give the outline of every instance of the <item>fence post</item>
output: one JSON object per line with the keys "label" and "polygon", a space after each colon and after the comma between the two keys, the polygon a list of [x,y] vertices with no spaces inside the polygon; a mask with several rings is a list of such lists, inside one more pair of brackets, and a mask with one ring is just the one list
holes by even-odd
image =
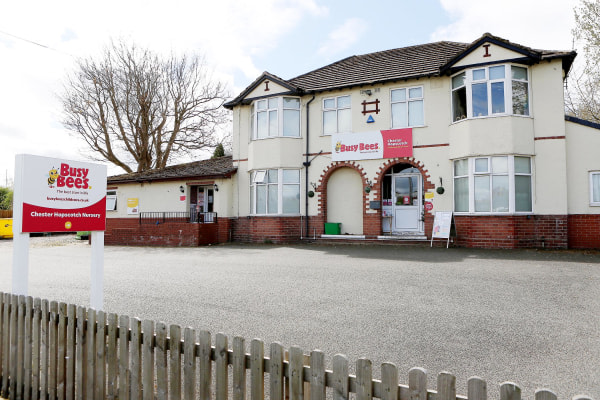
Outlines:
{"label": "fence post", "polygon": [[131,381],[130,383],[131,375],[130,377],[129,357],[130,347],[129,328],[130,322],[128,316],[120,316],[119,319],[119,392],[119,400],[129,400],[131,391],[130,389]]}
{"label": "fence post", "polygon": [[234,337],[233,344],[233,358],[232,363],[233,371],[232,394],[233,400],[245,400],[246,384],[246,362],[245,343],[245,339],[241,337]]}
{"label": "fence post", "polygon": [[361,358],[357,360],[356,367],[356,400],[372,400],[372,362],[365,358]]}
{"label": "fence post", "polygon": [[25,372],[24,381],[24,400],[30,400],[31,396],[32,367],[32,359],[33,333],[32,329],[33,317],[33,298],[29,296],[26,298],[25,319],[25,348],[24,361],[25,365],[24,374]]}
{"label": "fence post", "polygon": [[154,335],[154,322],[150,320],[144,320],[142,324],[143,335],[142,356],[142,388],[143,400],[154,400],[154,345],[153,341]]}
{"label": "fence post", "polygon": [[283,362],[284,358],[284,349],[281,343],[275,342],[270,345],[270,366],[269,370],[270,388],[269,394],[271,400],[284,400],[284,366]]}
{"label": "fence post", "polygon": [[3,390],[2,383],[2,377],[8,374],[3,374],[4,368],[4,343],[5,337],[9,335],[4,329],[4,314],[5,294],[2,292],[0,292],[0,396],[6,396]]}
{"label": "fence post", "polygon": [[130,318],[130,325],[131,336],[130,345],[130,395],[131,400],[141,400],[142,395],[141,390],[142,390],[141,383],[142,362],[141,357],[141,320],[137,318]]}
{"label": "fence post", "polygon": [[87,347],[86,342],[87,338],[86,329],[88,325],[86,321],[87,312],[85,308],[80,305],[77,309],[76,343],[76,366],[75,385],[76,391],[74,396],[78,399],[85,399],[85,396],[87,384],[87,376],[85,368],[87,367],[87,354],[85,350]]}
{"label": "fence post", "polygon": [[510,382],[506,382],[501,384],[500,391],[500,400],[521,400],[521,389],[514,383]]}
{"label": "fence post", "polygon": [[119,370],[118,365],[118,356],[117,352],[118,346],[118,316],[114,313],[110,313],[107,317],[108,332],[107,333],[107,399],[114,400],[118,395],[118,374]]}
{"label": "fence post", "polygon": [[56,378],[57,392],[57,396],[58,400],[65,400],[66,394],[65,392],[66,388],[66,359],[67,321],[67,307],[66,303],[62,302],[58,304],[58,322],[57,345],[57,374]]}
{"label": "fence post", "polygon": [[170,358],[170,380],[171,384],[170,393],[170,400],[181,400],[181,328],[176,325],[170,325],[170,332],[169,346]]}
{"label": "fence post", "polygon": [[10,320],[10,366],[9,371],[10,375],[9,388],[9,393],[11,398],[16,398],[15,394],[16,394],[18,370],[17,356],[18,352],[18,338],[17,334],[18,330],[18,295],[13,294],[11,297]]}
{"label": "fence post", "polygon": [[398,370],[396,366],[391,363],[383,363],[381,367],[382,394],[381,400],[398,400]]}
{"label": "fence post", "polygon": [[67,329],[66,372],[65,396],[66,400],[75,400],[75,380],[76,334],[76,306],[70,303],[67,307]]}
{"label": "fence post", "polygon": [[293,345],[289,351],[289,377],[290,375],[289,383],[290,387],[289,392],[289,400],[303,400],[304,396],[303,365],[304,357],[302,349]]}
{"label": "fence post", "polygon": [[557,397],[555,393],[547,389],[540,389],[535,391],[535,400],[557,400]]}
{"label": "fence post", "polygon": [[409,382],[410,400],[427,400],[427,373],[425,369],[421,368],[413,368],[409,370]]}
{"label": "fence post", "polygon": [[196,400],[196,356],[195,347],[196,334],[194,329],[187,327],[184,331],[184,400]]}
{"label": "fence post", "polygon": [[37,400],[39,396],[40,384],[40,347],[41,311],[41,300],[38,298],[34,298],[34,305],[32,327],[32,359],[31,400]]}
{"label": "fence post", "polygon": [[325,357],[324,353],[318,350],[313,350],[310,355],[310,400],[325,400],[326,389],[325,374]]}
{"label": "fence post", "polygon": [[13,396],[16,392],[16,398],[23,398],[24,370],[24,336],[25,328],[24,330],[25,310],[25,296],[20,294],[18,298],[17,321],[17,356],[16,360],[17,368],[16,382],[17,391],[13,392]]}
{"label": "fence post", "polygon": [[349,396],[349,364],[348,360],[346,356],[341,354],[336,354],[333,358],[333,400],[348,400]]}
{"label": "fence post", "polygon": [[212,369],[211,350],[212,352],[211,343],[211,334],[207,331],[199,331],[199,354],[196,355],[199,356],[200,379],[199,386],[199,394],[200,400],[211,400],[211,385]]}
{"label": "fence post", "polygon": [[162,322],[158,322],[156,325],[156,363],[157,385],[157,400],[167,400],[168,396],[168,373],[167,350],[167,328],[166,324]]}
{"label": "fence post", "polygon": [[228,400],[228,339],[226,335],[222,333],[217,333],[215,340],[215,360],[216,390],[216,400]]}
{"label": "fence post", "polygon": [[437,385],[437,400],[456,400],[456,377],[447,372],[442,372],[438,374]]}
{"label": "fence post", "polygon": [[487,400],[487,386],[486,382],[482,379],[478,377],[470,377],[467,382],[468,390],[468,400]]}
{"label": "fence post", "polygon": [[251,388],[250,390],[251,400],[264,400],[264,343],[258,339],[253,339],[251,342],[251,357],[250,370]]}

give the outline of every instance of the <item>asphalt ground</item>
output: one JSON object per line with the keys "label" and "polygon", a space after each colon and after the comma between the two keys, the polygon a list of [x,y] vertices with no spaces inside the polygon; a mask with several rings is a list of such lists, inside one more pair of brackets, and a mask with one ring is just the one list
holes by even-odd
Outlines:
{"label": "asphalt ground", "polygon": [[[532,399],[536,388],[550,388],[563,400],[583,393],[600,400],[600,252],[520,250],[516,251],[362,245],[306,245],[302,246],[250,245],[224,245],[195,248],[105,247],[105,311],[224,333],[230,337],[261,338],[267,344],[278,340],[286,347],[297,344],[307,352],[316,349],[324,350],[328,364],[336,353],[347,354],[352,365],[358,358],[365,357],[373,361],[375,377],[379,375],[379,364],[388,361],[398,365],[401,383],[407,384],[409,368],[422,367],[428,371],[429,389],[435,389],[436,375],[444,370],[457,376],[457,393],[465,395],[468,377],[479,376],[487,381],[489,399],[499,398],[499,384],[506,381],[518,383],[525,399]],[[89,306],[91,248],[85,243],[66,237],[30,238],[29,292],[31,296]],[[12,240],[0,241],[0,292],[11,290]]]}

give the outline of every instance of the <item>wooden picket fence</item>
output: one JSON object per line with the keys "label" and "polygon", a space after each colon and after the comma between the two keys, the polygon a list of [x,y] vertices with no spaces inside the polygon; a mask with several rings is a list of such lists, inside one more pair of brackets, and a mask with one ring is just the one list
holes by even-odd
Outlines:
{"label": "wooden picket fence", "polygon": [[[250,342],[250,353],[246,353],[246,340],[235,336],[230,349],[227,336],[219,333],[213,337],[208,332],[137,319],[73,305],[0,292],[0,364],[1,396],[8,399],[38,400],[42,399],[61,400],[84,399],[157,400],[228,400],[262,400],[266,398],[273,400],[349,400],[370,400],[374,397],[383,400],[487,400],[486,382],[476,377],[469,379],[467,396],[457,396],[455,376],[444,372],[437,375],[437,387],[435,391],[427,389],[427,373],[421,368],[410,369],[408,376],[408,385],[399,385],[398,368],[389,362],[381,365],[381,380],[374,380],[372,363],[367,358],[356,361],[356,375],[350,375],[348,359],[342,355],[333,356],[332,370],[326,370],[324,353],[316,350],[306,354],[299,347],[291,347],[288,352],[278,343],[271,344],[266,358],[264,342],[255,339]],[[521,400],[521,390],[516,384],[508,382],[500,386],[500,400]],[[556,400],[556,395],[548,390],[537,390],[534,400]],[[588,396],[576,396],[574,400],[588,400]]]}

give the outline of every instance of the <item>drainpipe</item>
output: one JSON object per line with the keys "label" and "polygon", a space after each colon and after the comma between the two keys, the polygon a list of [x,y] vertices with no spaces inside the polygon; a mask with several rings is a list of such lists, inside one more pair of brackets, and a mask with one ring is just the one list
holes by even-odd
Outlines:
{"label": "drainpipe", "polygon": [[309,199],[308,195],[309,187],[309,167],[311,163],[309,159],[309,111],[311,102],[315,100],[315,94],[313,94],[312,98],[307,102],[306,107],[306,160],[303,164],[305,168],[305,211],[306,219],[305,223],[306,229],[305,228],[306,235],[308,238],[309,222],[309,209],[308,211]]}

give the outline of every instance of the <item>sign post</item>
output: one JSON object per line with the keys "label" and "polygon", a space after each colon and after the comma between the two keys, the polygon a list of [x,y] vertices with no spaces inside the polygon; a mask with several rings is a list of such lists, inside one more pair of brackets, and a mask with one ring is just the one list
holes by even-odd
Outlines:
{"label": "sign post", "polygon": [[13,292],[17,294],[28,295],[29,234],[33,232],[63,232],[92,231],[92,258],[91,307],[102,310],[103,304],[102,291],[103,253],[106,207],[106,166],[83,162],[30,155],[17,155],[15,161],[15,184],[13,208]]}

